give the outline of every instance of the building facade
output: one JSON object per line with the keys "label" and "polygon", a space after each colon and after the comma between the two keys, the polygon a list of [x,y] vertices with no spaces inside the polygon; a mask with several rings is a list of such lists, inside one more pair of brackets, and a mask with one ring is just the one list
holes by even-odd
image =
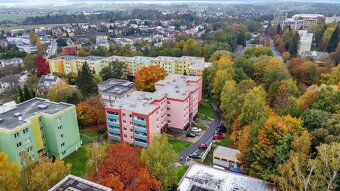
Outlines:
{"label": "building facade", "polygon": [[26,151],[34,162],[41,156],[44,155],[58,159],[62,159],[78,149],[81,145],[75,106],[67,103],[57,103],[41,98],[35,98],[19,104],[15,104],[0,111],[0,150],[7,153],[11,162],[16,162],[21,168],[22,164],[22,153]]}
{"label": "building facade", "polygon": [[134,90],[134,84],[131,82],[127,80],[119,79],[115,79],[111,78],[98,84],[98,88],[99,94],[104,105],[109,105],[109,104],[114,102],[116,99],[126,97],[128,94],[129,93]]}
{"label": "building facade", "polygon": [[175,74],[169,74],[165,79],[158,82],[155,84],[156,91],[152,93],[148,92],[136,91],[129,93],[126,97],[118,99],[114,102],[106,105],[107,125],[108,138],[112,140],[125,142],[143,147],[147,147],[153,134],[159,134],[165,132],[167,128],[170,128],[182,131],[187,129],[191,121],[197,116],[198,110],[198,106],[202,98],[202,78],[194,76],[187,76]]}
{"label": "building facade", "polygon": [[106,57],[90,56],[86,57],[66,56],[60,56],[62,57],[53,58],[48,60],[50,68],[50,73],[56,72],[60,73],[67,74],[72,72],[77,74],[79,70],[85,62],[89,64],[89,67],[93,70],[95,74],[99,75],[100,72],[103,67],[108,65],[110,62],[115,61],[122,62],[126,63],[128,67],[128,71],[130,75],[135,75],[136,72],[143,67],[148,66],[156,65],[162,68],[169,74],[184,74],[188,75],[190,71],[190,66],[198,64],[202,67],[206,67],[210,66],[210,63],[204,62],[204,58],[184,56],[182,57],[169,57],[165,56],[153,57],[146,57],[140,56],[132,57],[116,56]]}

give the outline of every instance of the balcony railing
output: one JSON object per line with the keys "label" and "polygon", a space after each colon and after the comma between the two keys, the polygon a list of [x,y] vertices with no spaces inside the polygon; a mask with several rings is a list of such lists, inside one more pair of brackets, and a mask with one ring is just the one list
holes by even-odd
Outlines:
{"label": "balcony railing", "polygon": [[107,114],[107,118],[114,119],[114,120],[118,120],[119,119],[118,115],[111,114]]}
{"label": "balcony railing", "polygon": [[146,148],[147,147],[147,143],[136,141],[134,143],[135,145],[140,146]]}
{"label": "balcony railing", "polygon": [[116,122],[108,121],[108,124],[109,126],[113,126],[119,128],[120,126],[118,122]]}
{"label": "balcony railing", "polygon": [[120,129],[116,128],[108,128],[108,131],[112,133],[119,134],[120,134]]}
{"label": "balcony railing", "polygon": [[147,141],[147,136],[139,134],[134,134],[134,138],[137,139],[143,140]]}
{"label": "balcony railing", "polygon": [[134,130],[138,132],[147,133],[147,129],[146,128],[138,127],[134,127]]}
{"label": "balcony railing", "polygon": [[120,136],[110,135],[109,134],[109,138],[117,141],[121,141],[121,140]]}
{"label": "balcony railing", "polygon": [[134,123],[140,125],[146,126],[146,122],[147,121],[143,120],[134,119]]}

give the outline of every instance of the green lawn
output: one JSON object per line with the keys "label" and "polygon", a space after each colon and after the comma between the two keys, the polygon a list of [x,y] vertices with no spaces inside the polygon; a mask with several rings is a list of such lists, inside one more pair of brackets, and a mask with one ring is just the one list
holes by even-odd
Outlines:
{"label": "green lawn", "polygon": [[201,118],[203,117],[207,118],[205,117],[214,118],[215,116],[215,114],[210,104],[213,102],[208,98],[204,98],[203,97],[202,102],[198,109],[199,114],[201,114],[201,117],[200,115],[197,117]]}
{"label": "green lawn", "polygon": [[216,142],[216,144],[222,146],[226,147],[230,147],[231,145],[230,135],[226,134],[225,133],[225,138],[223,139],[218,142]]}
{"label": "green lawn", "polygon": [[176,153],[178,153],[183,150],[189,147],[192,143],[191,142],[175,139],[173,140],[169,140],[169,142],[172,146]]}
{"label": "green lawn", "polygon": [[81,146],[79,150],[75,152],[74,152],[65,158],[64,160],[66,163],[70,163],[72,164],[71,173],[72,174],[76,176],[80,176],[81,177],[84,175],[85,169],[86,164],[88,159],[85,153],[85,145]]}
{"label": "green lawn", "polygon": [[74,152],[65,158],[64,161],[67,163],[72,163],[71,174],[82,177],[83,175],[84,177],[85,167],[88,159],[85,153],[85,146],[91,142],[97,141],[95,140],[102,135],[99,134],[95,131],[88,131],[80,130],[80,137],[82,141],[83,144],[78,151]]}
{"label": "green lawn", "polygon": [[213,166],[213,152],[215,148],[216,147],[212,147],[205,159],[203,163],[206,165]]}
{"label": "green lawn", "polygon": [[182,166],[178,168],[177,177],[177,182],[180,182],[181,178],[182,178],[189,167],[190,166],[183,165],[185,166]]}

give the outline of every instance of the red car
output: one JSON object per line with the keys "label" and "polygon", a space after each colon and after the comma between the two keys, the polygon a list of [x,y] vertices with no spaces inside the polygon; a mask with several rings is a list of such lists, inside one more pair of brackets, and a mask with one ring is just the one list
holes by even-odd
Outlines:
{"label": "red car", "polygon": [[200,144],[198,148],[200,149],[204,149],[203,150],[208,148],[208,145],[206,144]]}
{"label": "red car", "polygon": [[213,137],[214,140],[219,139],[223,139],[224,137],[224,135],[222,134],[214,134]]}

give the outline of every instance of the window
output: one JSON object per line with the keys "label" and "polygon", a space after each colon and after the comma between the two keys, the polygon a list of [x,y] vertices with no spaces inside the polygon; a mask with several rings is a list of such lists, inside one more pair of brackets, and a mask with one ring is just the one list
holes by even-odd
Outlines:
{"label": "window", "polygon": [[167,104],[170,104],[170,101],[167,101]]}
{"label": "window", "polygon": [[62,144],[61,142],[61,147],[62,149],[65,145],[64,141]]}
{"label": "window", "polygon": [[133,132],[133,129],[130,129],[130,132]]}
{"label": "window", "polygon": [[169,114],[166,115],[169,117],[171,117],[171,115]]}
{"label": "window", "polygon": [[33,146],[31,146],[27,148],[27,152],[31,152],[33,150]]}
{"label": "window", "polygon": [[128,135],[124,134],[124,137],[127,138],[127,136]]}
{"label": "window", "polygon": [[122,114],[125,118],[126,114],[125,113]]}
{"label": "window", "polygon": [[58,130],[62,130],[62,126],[60,126],[62,125],[58,126]]}
{"label": "window", "polygon": [[42,139],[45,140],[45,135],[42,135]]}
{"label": "window", "polygon": [[61,120],[61,117],[58,117],[57,120],[58,124]]}
{"label": "window", "polygon": [[60,136],[62,140],[64,137],[64,135],[62,134]]}
{"label": "window", "polygon": [[44,129],[41,125],[40,129],[43,133]]}
{"label": "window", "polygon": [[42,123],[42,117],[39,117],[38,119],[39,123]]}
{"label": "window", "polygon": [[124,131],[128,130],[126,129],[128,128],[124,127]]}
{"label": "window", "polygon": [[123,121],[124,125],[126,122],[124,119]]}
{"label": "window", "polygon": [[129,114],[129,117],[132,118],[132,116],[133,115]]}
{"label": "window", "polygon": [[169,120],[166,121],[169,123],[171,123],[171,121]]}
{"label": "window", "polygon": [[66,151],[62,151],[62,154],[63,156],[66,155]]}
{"label": "window", "polygon": [[19,132],[18,132],[14,134],[14,138],[16,139],[20,137]]}
{"label": "window", "polygon": [[20,142],[16,144],[17,148],[20,148],[22,146],[22,142]]}
{"label": "window", "polygon": [[29,133],[28,132],[28,128],[24,128],[26,129],[23,129],[23,134]]}
{"label": "window", "polygon": [[32,143],[31,142],[31,138],[29,137],[27,138],[26,139],[26,144]]}
{"label": "window", "polygon": [[47,145],[48,144],[44,143],[44,147],[46,150]]}
{"label": "window", "polygon": [[169,106],[168,108],[167,106],[167,110],[170,110]]}

